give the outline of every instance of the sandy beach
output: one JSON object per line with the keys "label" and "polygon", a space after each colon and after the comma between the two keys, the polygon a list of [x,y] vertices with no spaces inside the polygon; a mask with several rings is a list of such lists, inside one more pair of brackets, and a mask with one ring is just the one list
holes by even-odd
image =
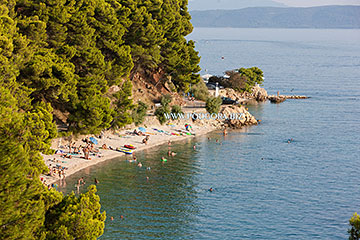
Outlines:
{"label": "sandy beach", "polygon": [[[149,140],[147,144],[142,143],[142,140],[146,137],[132,134],[130,133],[139,128],[134,126],[125,130],[114,132],[107,132],[100,138],[97,136],[91,135],[81,136],[76,139],[66,140],[66,138],[58,138],[53,140],[52,149],[59,150],[64,153],[69,153],[69,149],[68,145],[75,142],[75,147],[84,146],[86,143],[82,140],[88,137],[95,137],[98,142],[94,148],[99,150],[99,154],[90,154],[90,160],[86,160],[83,153],[77,154],[72,154],[70,158],[61,157],[61,154],[43,155],[45,163],[49,168],[56,166],[60,168],[65,168],[65,177],[75,173],[80,170],[107,160],[126,155],[127,154],[114,150],[107,150],[101,149],[103,144],[114,149],[122,147],[128,144],[135,146],[134,154],[139,151],[154,147],[159,145],[166,144],[170,141],[173,142],[206,134],[217,129],[215,126],[207,125],[197,125],[191,124],[192,128],[191,135],[181,134],[183,135],[173,135],[170,133],[179,134],[179,130],[185,132],[184,121],[177,121],[177,124],[165,125],[156,124],[148,119],[147,122],[151,122],[152,125],[142,124],[141,126],[146,128],[146,135],[149,135]],[[40,176],[46,181],[45,184],[48,185],[56,182],[60,180],[59,174],[53,174],[53,176],[45,175]],[[163,131],[165,132],[156,131],[158,130]]]}

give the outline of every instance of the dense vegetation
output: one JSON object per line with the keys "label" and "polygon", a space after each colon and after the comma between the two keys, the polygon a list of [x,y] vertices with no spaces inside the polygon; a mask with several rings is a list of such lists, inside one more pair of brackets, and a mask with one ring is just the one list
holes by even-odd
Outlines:
{"label": "dense vegetation", "polygon": [[263,82],[263,71],[257,67],[253,67],[249,68],[242,68],[235,70],[231,71],[227,71],[226,74],[230,77],[228,78],[213,76],[209,79],[209,82],[215,83],[217,82],[222,86],[226,88],[231,88],[240,92],[247,92],[251,93],[253,87],[257,84],[262,84]]}
{"label": "dense vegetation", "polygon": [[221,98],[219,97],[209,97],[206,101],[206,105],[205,107],[208,113],[212,114],[215,113],[215,114],[219,113],[222,102]]}
{"label": "dense vegetation", "polygon": [[[106,128],[123,126],[134,121],[141,121],[144,106],[132,115],[133,104],[131,99],[132,85],[129,75],[140,68],[155,71],[164,70],[178,90],[187,90],[190,84],[195,84],[199,81],[198,70],[199,58],[192,42],[183,38],[192,31],[186,0],[67,0],[2,0],[0,7],[0,112],[2,120],[0,124],[0,177],[0,235],[2,239],[94,239],[103,233],[105,214],[100,212],[100,205],[94,186],[87,193],[78,197],[72,195],[64,197],[54,190],[47,190],[40,181],[39,175],[48,171],[39,153],[51,153],[50,144],[52,139],[57,136],[57,129],[53,119],[58,117],[55,112],[61,112],[66,118],[69,131],[73,133],[97,133]],[[116,85],[120,89],[111,95],[108,91],[109,87]]]}
{"label": "dense vegetation", "polygon": [[160,124],[164,124],[168,119],[166,118],[165,114],[170,114],[171,110],[170,105],[168,104],[170,104],[172,100],[172,96],[168,94],[163,96],[162,95],[161,102],[161,106],[156,109],[155,113],[154,113],[160,123]]}
{"label": "dense vegetation", "polygon": [[199,81],[199,82],[191,87],[190,92],[191,95],[195,97],[194,98],[199,100],[206,101],[209,96],[209,92],[207,87],[204,81]]}

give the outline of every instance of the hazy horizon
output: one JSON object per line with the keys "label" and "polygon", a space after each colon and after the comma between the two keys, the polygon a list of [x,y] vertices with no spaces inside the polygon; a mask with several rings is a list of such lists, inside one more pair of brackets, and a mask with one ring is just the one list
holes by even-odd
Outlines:
{"label": "hazy horizon", "polygon": [[189,10],[197,10],[220,9],[224,9],[254,7],[270,6],[275,7],[311,7],[315,6],[336,5],[360,5],[360,0],[189,0]]}
{"label": "hazy horizon", "polygon": [[360,5],[360,1],[358,0],[313,0],[273,0],[276,2],[282,3],[291,7],[310,7],[315,6],[334,5]]}

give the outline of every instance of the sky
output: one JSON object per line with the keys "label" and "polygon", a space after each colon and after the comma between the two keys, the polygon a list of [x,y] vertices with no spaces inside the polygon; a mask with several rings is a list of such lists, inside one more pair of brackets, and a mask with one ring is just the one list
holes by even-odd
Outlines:
{"label": "sky", "polygon": [[294,7],[308,7],[312,6],[331,5],[360,5],[360,0],[274,0],[277,2],[283,3],[289,6]]}

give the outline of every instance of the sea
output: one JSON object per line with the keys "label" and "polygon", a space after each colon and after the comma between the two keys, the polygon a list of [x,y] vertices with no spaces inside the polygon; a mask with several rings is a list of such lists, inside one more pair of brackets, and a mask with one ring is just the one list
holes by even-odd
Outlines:
{"label": "sea", "polygon": [[[260,125],[230,131],[226,137],[219,131],[172,144],[170,149],[178,153],[175,157],[167,157],[168,145],[161,146],[137,153],[138,160],[144,165],[140,168],[120,157],[88,168],[68,177],[65,185],[58,188],[65,193],[76,191],[75,184],[78,177],[84,177],[88,186],[96,177],[100,182],[97,187],[102,207],[107,216],[104,233],[99,239],[167,239],[317,239],[348,239],[349,220],[353,213],[360,211],[360,30],[342,29],[245,29],[219,28],[196,28],[187,38],[194,40],[201,59],[201,74],[223,75],[226,70],[256,66],[264,70],[264,85],[269,94],[307,95],[310,99],[288,100],[280,104],[262,103],[247,106],[250,112],[261,121]],[[162,163],[161,156],[166,156],[169,161]],[[86,185],[81,191],[86,191]],[[209,188],[215,189],[210,193]]]}

